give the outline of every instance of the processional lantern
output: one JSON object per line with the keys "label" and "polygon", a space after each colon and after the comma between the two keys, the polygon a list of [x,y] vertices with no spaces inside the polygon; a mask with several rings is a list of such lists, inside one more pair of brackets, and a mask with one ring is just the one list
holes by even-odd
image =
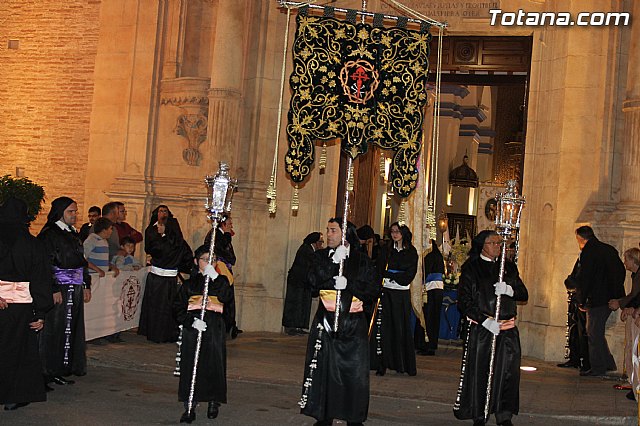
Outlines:
{"label": "processional lantern", "polygon": [[230,178],[229,173],[229,165],[225,162],[220,162],[218,171],[215,176],[206,175],[205,180],[208,190],[205,208],[208,213],[209,219],[213,221],[219,221],[224,213],[229,213],[231,210],[231,205],[233,194],[237,186],[237,179]]}
{"label": "processional lantern", "polygon": [[497,204],[495,223],[497,232],[505,238],[515,237],[520,227],[520,221],[522,209],[525,203],[524,197],[519,195],[518,193],[516,180],[508,180],[506,186],[506,191],[495,196]]}

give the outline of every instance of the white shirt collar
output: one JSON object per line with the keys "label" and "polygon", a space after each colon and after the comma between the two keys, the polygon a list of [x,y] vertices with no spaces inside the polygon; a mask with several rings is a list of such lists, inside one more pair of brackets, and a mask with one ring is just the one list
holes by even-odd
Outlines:
{"label": "white shirt collar", "polygon": [[74,232],[77,230],[71,225],[69,225],[62,221],[63,220],[59,220],[54,223],[61,229],[68,232]]}
{"label": "white shirt collar", "polygon": [[490,262],[494,262],[496,261],[492,259],[485,256],[486,255],[480,254],[480,258],[486,261]]}

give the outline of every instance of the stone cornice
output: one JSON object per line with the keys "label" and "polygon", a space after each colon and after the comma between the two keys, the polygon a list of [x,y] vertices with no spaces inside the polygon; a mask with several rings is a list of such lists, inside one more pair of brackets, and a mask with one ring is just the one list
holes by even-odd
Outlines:
{"label": "stone cornice", "polygon": [[181,78],[162,80],[161,85],[161,104],[178,106],[187,105],[195,105],[206,106],[209,102],[209,98],[207,94],[209,87],[210,79],[206,78],[190,77],[183,77]]}

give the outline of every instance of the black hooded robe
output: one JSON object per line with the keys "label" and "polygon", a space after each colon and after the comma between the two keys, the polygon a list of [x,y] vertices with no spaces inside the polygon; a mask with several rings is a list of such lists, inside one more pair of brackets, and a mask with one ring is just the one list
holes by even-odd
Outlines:
{"label": "black hooded robe", "polygon": [[282,321],[282,327],[306,329],[309,327],[309,323],[312,299],[311,290],[308,284],[308,275],[313,260],[314,250],[311,244],[303,243],[298,249],[293,263],[288,273],[287,280],[287,287],[284,305]]}
{"label": "black hooded robe", "polygon": [[[147,276],[139,323],[138,334],[146,336],[147,340],[159,343],[176,342],[178,337],[178,325],[173,314],[173,303],[176,297],[178,290],[177,276],[166,276],[158,275],[150,271]],[[145,231],[145,251],[152,257],[151,264],[156,267],[168,270],[176,270],[188,272],[193,258],[190,248],[184,239],[178,222],[170,213],[166,223],[164,236],[158,233],[157,224],[157,212],[159,208],[156,208],[152,215],[150,224]]]}
{"label": "black hooded robe", "polygon": [[[216,238],[214,250],[217,259],[225,263],[230,272],[233,274],[233,268],[236,263],[236,257],[232,242],[232,235],[228,232],[224,232],[218,227],[215,231]],[[232,296],[230,301],[225,306],[223,316],[225,320],[226,328],[227,332],[231,331],[233,328],[237,328],[236,315],[235,290],[235,286],[231,284],[231,292]],[[203,244],[208,247],[210,246],[213,229],[205,236]]]}
{"label": "black hooded robe", "polygon": [[[44,242],[49,258],[49,264],[53,272],[54,268],[67,269],[82,269],[83,285],[61,285],[58,279],[53,274],[53,293],[61,292],[63,303],[55,305],[45,318],[45,326],[40,334],[40,351],[45,376],[49,379],[56,376],[64,376],[73,375],[82,376],[86,374],[86,353],[84,311],[84,288],[90,289],[91,279],[89,275],[82,243],[76,231],[63,230],[55,223],[63,217],[64,210],[75,201],[66,197],[62,197],[53,201],[47,222],[37,237]],[[73,302],[70,308],[71,315],[70,328],[71,332],[68,364],[64,362],[68,304],[69,299]]]}
{"label": "black hooded robe", "polygon": [[[204,317],[207,327],[206,331],[202,335],[194,394],[194,402],[205,402],[212,401],[220,403],[227,403],[225,323],[222,313],[207,310]],[[198,333],[192,326],[194,318],[200,318],[200,309],[194,310],[188,310],[189,303],[191,298],[201,297],[204,291],[204,276],[198,272],[194,277],[189,279],[181,286],[174,304],[174,310],[177,321],[183,325],[180,364],[179,401],[188,402],[192,377],[195,351]],[[223,275],[219,275],[215,281],[209,283],[208,295],[217,297],[220,303],[226,308],[226,304],[231,298],[231,289],[228,279]]]}
{"label": "black hooded robe", "polygon": [[[378,282],[376,271],[367,255],[352,249],[344,264],[344,275],[347,279],[347,288],[341,291],[341,313],[339,319],[339,330],[337,335],[327,329],[328,325],[332,330],[334,321],[334,313],[327,310],[321,301],[312,324],[307,346],[301,413],[319,420],[340,419],[355,423],[363,422],[367,419],[369,399],[369,368],[368,327],[364,312],[349,313],[353,296],[364,302],[371,303],[378,293]],[[338,275],[339,265],[333,263],[329,253],[329,248],[315,251],[313,266],[309,275],[309,281],[313,294],[317,296],[322,289],[332,292],[335,298],[334,281],[333,277]],[[320,346],[316,355],[316,345]]]}
{"label": "black hooded robe", "polygon": [[[456,418],[464,419],[483,420],[490,358],[493,334],[481,325],[484,320],[495,315],[496,298],[494,284],[499,280],[500,261],[493,262],[485,260],[478,256],[473,256],[462,266],[458,294],[458,305],[462,314],[472,320],[467,322],[468,331],[463,351],[460,384],[453,410]],[[493,378],[489,414],[494,413],[498,424],[519,413],[519,391],[521,350],[518,329],[515,327],[507,330],[501,330],[496,340],[496,347]],[[499,320],[508,320],[516,317],[517,313],[516,301],[528,301],[528,291],[519,276],[517,265],[506,261],[503,281],[512,286],[514,293],[513,298],[502,294]]]}
{"label": "black hooded robe", "polygon": [[[412,376],[417,374],[414,340],[411,326],[412,316],[411,294],[409,289],[404,290],[387,288],[383,288],[370,340],[371,360],[371,368],[383,372],[388,368]],[[416,250],[412,245],[398,252],[391,244],[383,253],[382,260],[378,265],[381,278],[388,278],[400,285],[407,286],[412,282],[417,272],[418,255]]]}
{"label": "black hooded robe", "polygon": [[29,292],[33,303],[8,303],[7,309],[0,309],[0,385],[0,404],[46,401],[46,397],[42,375],[42,365],[39,357],[37,332],[30,329],[30,322],[45,319],[45,315],[53,306],[50,271],[46,252],[43,244],[30,234],[28,230],[26,214],[23,219],[18,219],[20,212],[10,212],[11,209],[21,209],[15,203],[22,203],[22,211],[26,213],[26,205],[20,201],[8,200],[0,209],[0,281],[6,286],[10,282],[29,282]]}

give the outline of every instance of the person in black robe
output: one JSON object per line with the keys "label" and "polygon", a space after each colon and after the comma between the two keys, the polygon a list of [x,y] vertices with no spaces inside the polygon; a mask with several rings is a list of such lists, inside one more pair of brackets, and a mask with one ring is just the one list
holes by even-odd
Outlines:
{"label": "person in black robe", "polygon": [[[186,409],[181,418],[181,422],[191,423],[195,418],[195,407],[198,402],[208,402],[207,417],[213,419],[217,417],[220,404],[227,403],[225,323],[222,313],[231,296],[231,289],[228,278],[217,271],[215,267],[209,264],[209,247],[203,245],[195,251],[195,264],[190,277],[181,287],[174,303],[174,311],[176,319],[183,326],[180,363],[179,401],[183,402]],[[191,415],[188,411],[188,402],[192,379],[195,352],[199,327],[203,329]],[[200,316],[204,288],[205,276],[209,276],[208,294],[209,298],[202,327]]]}
{"label": "person in black robe", "polygon": [[[233,228],[233,220],[229,214],[223,214],[219,225],[215,231],[216,240],[214,249],[217,259],[225,263],[229,271],[233,274],[233,268],[236,263],[236,257],[232,242],[232,238],[235,234]],[[231,290],[232,292],[232,300],[227,303],[224,314],[227,332],[230,333],[231,338],[234,339],[244,331],[237,327],[236,316],[235,289],[232,282]],[[212,228],[205,237],[203,245],[207,246],[211,245],[210,244],[213,230]]]}
{"label": "person in black robe", "polygon": [[6,200],[0,208],[0,366],[0,404],[4,405],[4,410],[13,410],[27,405],[31,402],[46,401],[45,386],[42,379],[42,366],[39,358],[37,334],[42,330],[46,313],[53,308],[51,277],[46,251],[42,243],[30,234],[28,230],[30,220],[24,201],[11,197]]}
{"label": "person in black robe", "polygon": [[[496,344],[489,413],[494,413],[497,425],[512,425],[511,418],[519,413],[519,391],[521,348],[518,329],[515,325],[518,301],[523,302],[528,300],[528,291],[520,278],[517,266],[509,260],[505,262],[503,281],[499,283],[500,257],[502,238],[494,231],[486,230],[480,232],[473,240],[468,260],[462,265],[458,294],[458,306],[462,314],[467,317],[467,330],[463,353],[460,382],[453,410],[455,417],[459,419],[474,419],[474,425],[484,425],[486,420],[484,415],[492,340],[496,335]],[[494,318],[498,293],[502,296],[499,318]]]}
{"label": "person in black robe", "polygon": [[387,368],[413,376],[417,375],[414,337],[411,326],[412,319],[412,311],[410,285],[417,272],[418,254],[412,243],[412,234],[406,225],[400,225],[396,222],[391,225],[390,232],[393,243],[387,246],[380,258],[378,265],[378,271],[382,278],[383,287],[375,315],[374,324],[371,335],[371,369],[376,370],[376,374],[381,376],[385,374]]}
{"label": "person in black robe", "polygon": [[443,256],[438,247],[435,240],[431,240],[432,250],[424,257],[423,264],[423,276],[427,297],[427,302],[423,304],[422,308],[425,321],[427,339],[425,339],[425,330],[418,322],[416,325],[415,337],[417,353],[420,355],[435,356],[438,346],[441,312],[444,292],[443,288],[444,260]]}
{"label": "person in black robe", "polygon": [[[361,425],[367,418],[369,399],[369,372],[368,325],[362,309],[363,302],[372,302],[378,292],[378,278],[370,259],[357,249],[359,242],[354,225],[347,221],[345,246],[341,245],[341,230],[342,218],[331,218],[327,226],[326,239],[327,247],[315,252],[313,265],[309,275],[309,282],[313,296],[319,296],[320,300],[308,340],[302,395],[300,402],[301,413],[316,419],[316,425],[331,425],[334,418],[346,420],[348,425]],[[337,289],[341,289],[338,331],[334,332],[334,326]],[[338,276],[340,259],[344,260],[343,276]]]}
{"label": "person in black robe", "polygon": [[64,379],[68,375],[84,376],[86,372],[86,354],[84,312],[84,303],[91,301],[91,279],[88,272],[88,264],[84,256],[83,246],[78,234],[73,226],[77,217],[77,203],[69,197],[59,197],[53,201],[46,223],[37,237],[44,242],[49,258],[49,263],[53,276],[53,295],[54,307],[45,318],[46,326],[40,334],[40,352],[46,383],[54,382],[60,385],[74,384],[74,380]]}
{"label": "person in black robe", "polygon": [[173,302],[176,297],[178,289],[177,276],[179,272],[189,273],[192,256],[191,249],[184,239],[178,222],[166,205],[160,205],[152,213],[149,226],[145,229],[145,252],[151,256],[151,269],[147,276],[140,317],[138,334],[146,336],[147,340],[159,343],[176,342],[178,337],[178,325],[173,315]]}
{"label": "person in black robe", "polygon": [[287,334],[294,335],[307,334],[306,329],[308,329],[311,310],[312,295],[307,279],[312,264],[314,251],[322,248],[323,242],[322,233],[318,232],[313,232],[306,236],[302,244],[297,251],[293,264],[288,272],[287,281],[287,287],[282,320],[282,324]]}
{"label": "person in black robe", "polygon": [[588,348],[588,341],[586,327],[586,312],[579,309],[579,304],[577,292],[577,279],[580,269],[580,260],[578,258],[571,273],[565,280],[564,284],[567,291],[568,299],[567,324],[567,341],[565,347],[565,356],[566,362],[557,364],[558,367],[565,368],[579,368],[581,372],[590,370],[590,366]]}

